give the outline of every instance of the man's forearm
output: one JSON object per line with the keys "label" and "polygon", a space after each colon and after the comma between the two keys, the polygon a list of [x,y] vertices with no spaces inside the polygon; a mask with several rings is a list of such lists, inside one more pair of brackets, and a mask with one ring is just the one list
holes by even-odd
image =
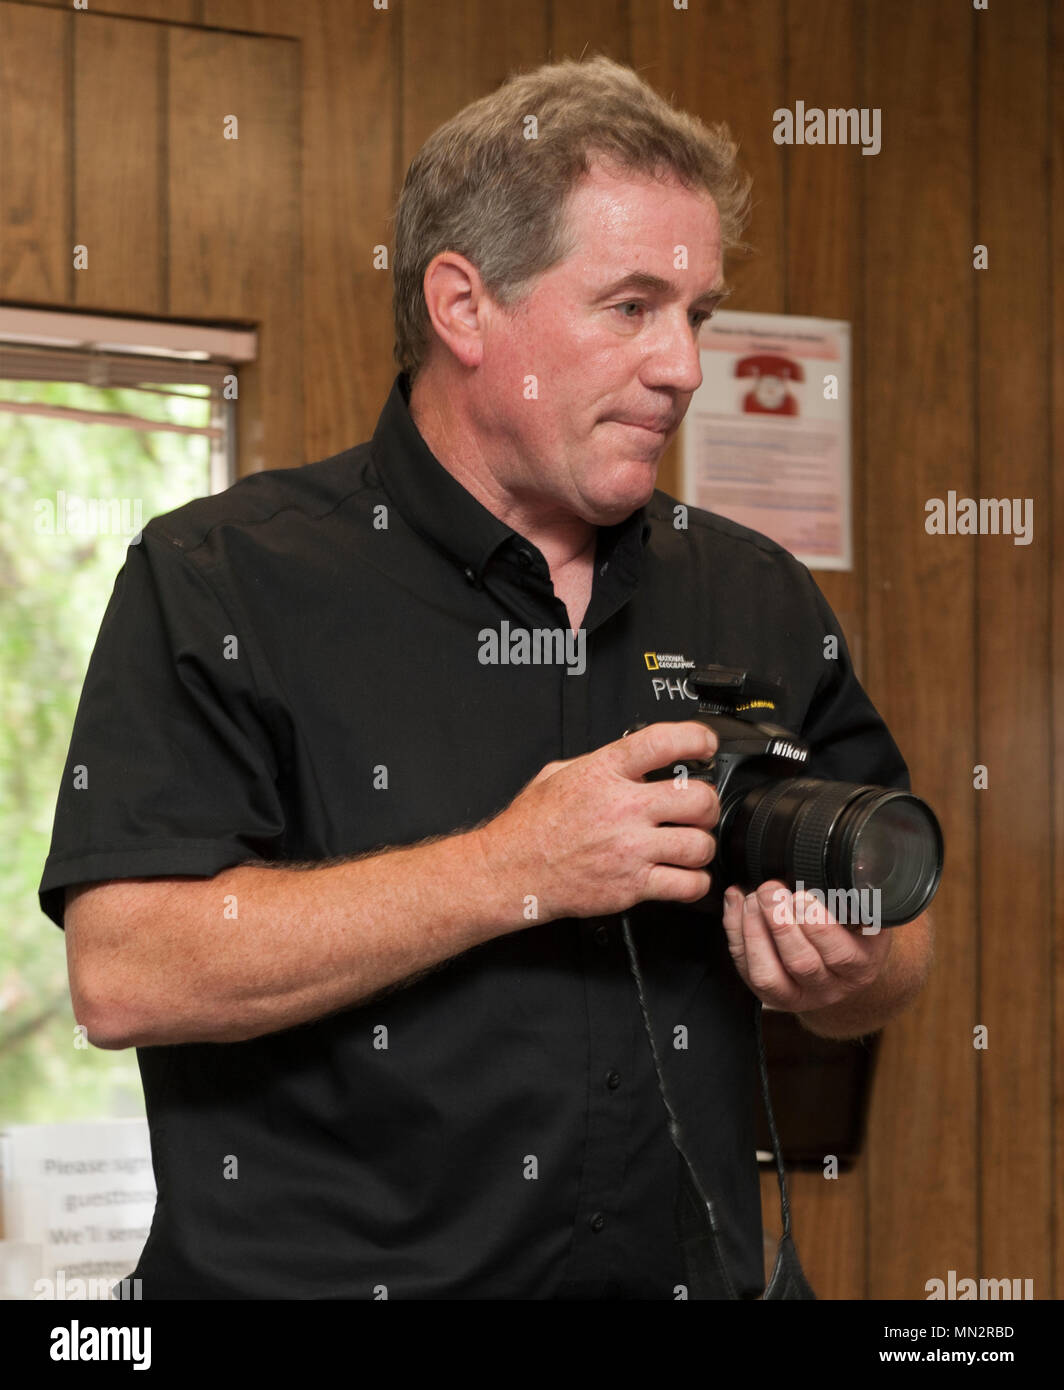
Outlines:
{"label": "man's forearm", "polygon": [[842,1039],[862,1036],[876,1031],[904,1010],[918,994],[927,976],[932,954],[932,933],[929,914],[925,914],[902,927],[888,929],[891,933],[891,949],[885,965],[877,977],[866,989],[834,1005],[796,1015],[803,1026],[819,1036]]}
{"label": "man's forearm", "polygon": [[[93,968],[83,970],[84,998],[74,1002],[79,1021],[87,1021],[89,1040],[105,1048],[246,1040],[326,1016],[402,983],[408,983],[483,941],[524,925],[519,900],[493,883],[474,831],[325,867],[237,866],[206,880],[168,879],[144,885],[99,884],[100,891],[127,892],[128,911],[117,896],[93,919]],[[68,949],[74,946],[78,933],[77,905],[68,910]]]}

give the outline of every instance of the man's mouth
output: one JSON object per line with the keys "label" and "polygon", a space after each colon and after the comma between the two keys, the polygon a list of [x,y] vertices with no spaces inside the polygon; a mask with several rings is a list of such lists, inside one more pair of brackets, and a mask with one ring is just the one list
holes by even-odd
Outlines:
{"label": "man's mouth", "polygon": [[615,420],[611,423],[618,423],[633,428],[638,429],[646,433],[656,435],[661,438],[668,432],[669,426],[667,423],[663,424],[657,424],[631,421],[627,420]]}

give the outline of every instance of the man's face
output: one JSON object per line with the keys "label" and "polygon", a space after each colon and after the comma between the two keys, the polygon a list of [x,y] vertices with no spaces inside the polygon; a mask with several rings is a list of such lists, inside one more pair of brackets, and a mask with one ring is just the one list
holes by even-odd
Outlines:
{"label": "man's face", "polygon": [[[540,277],[527,299],[510,314],[490,304],[474,419],[496,478],[510,493],[540,505],[547,501],[596,525],[616,524],[649,500],[656,483],[658,463],[701,381],[698,329],[720,298],[722,275],[719,216],[709,194],[595,167],[569,200],[570,220],[579,241],[569,258]],[[666,288],[622,283],[633,273],[659,278]],[[526,399],[526,377],[535,376],[537,399]],[[681,247],[686,248],[687,268],[676,269]],[[621,420],[658,426],[657,433]]]}

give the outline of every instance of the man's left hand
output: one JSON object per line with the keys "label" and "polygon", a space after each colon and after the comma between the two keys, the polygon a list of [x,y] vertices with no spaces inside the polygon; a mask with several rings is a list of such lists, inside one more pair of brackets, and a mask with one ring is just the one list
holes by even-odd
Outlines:
{"label": "man's left hand", "polygon": [[838,924],[818,898],[805,893],[795,895],[780,881],[768,881],[745,898],[740,890],[731,886],[725,894],[723,919],[731,955],[743,980],[763,1003],[775,1009],[798,1013],[826,1008],[866,989],[879,975],[892,949],[889,930],[863,934],[859,926],[849,927]]}

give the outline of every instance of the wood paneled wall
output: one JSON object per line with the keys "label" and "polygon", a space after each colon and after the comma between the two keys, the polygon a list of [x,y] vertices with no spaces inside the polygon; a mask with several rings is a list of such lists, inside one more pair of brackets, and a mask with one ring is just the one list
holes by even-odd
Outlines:
{"label": "wood paneled wall", "polygon": [[[317,458],[368,437],[393,377],[390,274],[373,267],[374,247],[392,245],[391,214],[406,163],[437,124],[519,68],[596,49],[628,63],[682,108],[731,123],[755,178],[754,257],[730,267],[735,307],[847,318],[854,324],[855,569],[818,576],[850,639],[866,684],[909,759],[915,786],[939,809],[947,838],[947,869],[937,905],[937,966],[918,1004],[884,1033],[865,1154],[855,1171],[832,1181],[810,1173],[792,1178],[798,1244],[815,1287],[823,1298],[922,1298],[931,1277],[1033,1278],[1038,1299],[1064,1293],[1064,1067],[1056,1066],[1064,992],[1064,873],[1060,869],[1064,751],[1064,581],[1053,563],[1052,518],[1064,510],[1064,474],[1050,465],[1064,441],[1064,274],[1064,142],[1064,18],[1052,0],[1015,0],[980,11],[959,0],[706,0],[683,11],[651,0],[583,0],[537,7],[510,0],[407,0],[379,10],[368,0],[103,0],[77,15],[64,0],[0,4],[0,296],[9,301],[258,322],[264,358],[241,412],[246,431],[259,427],[243,469]],[[1034,499],[1034,543],[1016,547],[1008,536],[928,536],[924,503],[948,494]],[[772,111],[805,105],[881,108],[882,150],[775,145]],[[238,162],[215,139],[219,112],[245,111]],[[100,250],[89,276],[70,270],[73,232]],[[676,450],[663,463],[662,486],[677,489]],[[988,270],[973,269],[975,245],[987,246]],[[772,1180],[765,1178],[767,1226],[774,1225]],[[988,767],[988,789],[973,788],[975,765]],[[989,1030],[986,1049],[973,1047],[976,1026]]]}
{"label": "wood paneled wall", "polygon": [[[55,306],[258,326],[259,359],[240,373],[239,471],[303,461],[303,406],[299,44],[288,38],[242,35],[56,6],[0,3],[0,297],[7,303]],[[162,15],[167,5],[126,6],[130,14]],[[173,5],[174,18],[191,19],[192,0]],[[87,264],[75,268],[75,247],[83,247]]]}

